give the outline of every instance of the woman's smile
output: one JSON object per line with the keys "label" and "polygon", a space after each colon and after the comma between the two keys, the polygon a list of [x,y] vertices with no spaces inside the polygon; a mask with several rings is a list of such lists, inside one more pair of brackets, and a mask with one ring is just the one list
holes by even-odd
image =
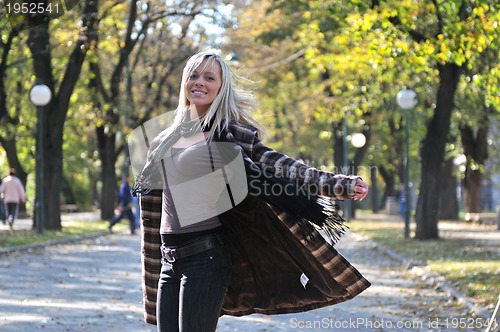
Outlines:
{"label": "woman's smile", "polygon": [[206,113],[208,109],[218,94],[222,84],[222,71],[219,63],[215,62],[210,65],[207,65],[205,59],[193,72],[185,83],[185,89],[187,93],[186,97],[191,105],[195,105],[197,111],[200,116]]}

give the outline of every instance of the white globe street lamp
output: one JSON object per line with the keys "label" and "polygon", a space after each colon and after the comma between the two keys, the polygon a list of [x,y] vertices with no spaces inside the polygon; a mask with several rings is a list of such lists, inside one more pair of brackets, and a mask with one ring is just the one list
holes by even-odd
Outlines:
{"label": "white globe street lamp", "polygon": [[418,102],[417,99],[417,95],[414,91],[409,89],[404,89],[406,90],[402,90],[397,94],[396,99],[398,106],[404,110],[408,110],[412,109],[416,106]]}
{"label": "white globe street lamp", "polygon": [[36,173],[36,200],[35,204],[36,216],[36,226],[38,233],[43,233],[45,223],[44,221],[45,217],[44,208],[44,179],[43,181],[44,173],[44,132],[45,126],[44,113],[44,106],[50,103],[52,97],[52,93],[49,87],[43,84],[35,84],[30,91],[30,100],[37,108],[37,129],[37,150]]}
{"label": "white globe street lamp", "polygon": [[50,101],[52,97],[52,93],[49,87],[43,84],[34,85],[30,92],[30,99],[32,103],[36,106],[46,106]]}
{"label": "white globe street lamp", "polygon": [[403,90],[399,91],[396,97],[396,100],[399,107],[404,110],[405,120],[405,151],[404,164],[405,168],[404,177],[404,198],[402,197],[400,198],[405,200],[404,203],[405,212],[404,217],[405,225],[404,234],[405,238],[409,238],[410,228],[410,217],[411,207],[410,205],[411,201],[410,199],[409,182],[409,122],[408,111],[412,109],[418,104],[417,95],[413,90],[407,89]]}
{"label": "white globe street lamp", "polygon": [[360,148],[364,146],[366,143],[366,138],[364,134],[360,133],[353,133],[351,137],[351,141],[352,145],[356,148]]}

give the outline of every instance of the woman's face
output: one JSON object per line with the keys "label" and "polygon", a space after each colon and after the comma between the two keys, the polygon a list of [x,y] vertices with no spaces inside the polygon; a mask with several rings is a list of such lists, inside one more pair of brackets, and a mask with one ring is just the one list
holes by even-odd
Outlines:
{"label": "woman's face", "polygon": [[217,95],[222,85],[222,72],[220,64],[215,60],[210,66],[206,66],[206,60],[204,60],[193,72],[186,82],[184,88],[186,97],[189,101],[191,105],[195,105],[199,116],[205,115]]}

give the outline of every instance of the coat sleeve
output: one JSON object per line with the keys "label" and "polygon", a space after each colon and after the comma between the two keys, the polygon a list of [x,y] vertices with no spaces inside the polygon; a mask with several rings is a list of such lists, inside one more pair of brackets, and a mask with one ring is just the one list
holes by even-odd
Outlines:
{"label": "coat sleeve", "polygon": [[19,179],[18,181],[18,188],[17,188],[20,201],[22,201],[24,203],[26,200],[25,191],[21,181]]}
{"label": "coat sleeve", "polygon": [[140,208],[141,212],[142,234],[141,248],[142,254],[143,295],[145,311],[145,322],[152,324],[156,324],[156,302],[157,288],[161,267],[161,257],[160,248],[161,242],[160,233],[160,229],[162,206],[162,190],[154,190],[146,195],[141,195]]}
{"label": "coat sleeve", "polygon": [[284,154],[278,152],[268,147],[259,139],[257,135],[254,135],[252,144],[251,159],[264,170],[277,176],[286,178],[294,182],[301,187],[304,186],[307,190],[316,194],[343,199],[348,199],[354,197],[354,188],[356,180],[360,176],[337,174],[316,169],[307,165]]}

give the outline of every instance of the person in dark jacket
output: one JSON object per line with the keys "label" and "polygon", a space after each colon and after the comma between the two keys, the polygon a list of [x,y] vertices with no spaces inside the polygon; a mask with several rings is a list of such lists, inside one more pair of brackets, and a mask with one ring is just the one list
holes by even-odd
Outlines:
{"label": "person in dark jacket", "polygon": [[108,230],[112,233],[112,227],[115,225],[125,217],[129,220],[129,226],[131,234],[135,234],[136,225],[135,222],[135,217],[134,213],[132,209],[132,198],[131,189],[129,184],[130,180],[130,175],[125,175],[123,181],[120,186],[119,193],[117,208],[119,213],[115,214],[109,222]]}
{"label": "person in dark jacket", "polygon": [[[341,233],[341,221],[325,196],[360,200],[365,198],[369,187],[358,176],[338,175],[321,171],[266,147],[258,137],[260,125],[250,116],[254,106],[252,95],[235,87],[231,70],[216,53],[200,52],[189,59],[183,71],[179,102],[172,125],[159,133],[150,129],[155,125],[145,124],[132,133],[143,140],[136,145],[148,147],[147,159],[140,155],[140,149],[131,145],[133,169],[140,170],[133,191],[141,193],[141,219],[143,224],[144,299],[147,322],[158,325],[158,331],[215,331],[220,314],[240,316],[256,312],[271,314],[298,312],[350,300],[370,285],[317,231],[321,228],[334,237],[337,231]],[[142,140],[129,138],[129,143]]]}

